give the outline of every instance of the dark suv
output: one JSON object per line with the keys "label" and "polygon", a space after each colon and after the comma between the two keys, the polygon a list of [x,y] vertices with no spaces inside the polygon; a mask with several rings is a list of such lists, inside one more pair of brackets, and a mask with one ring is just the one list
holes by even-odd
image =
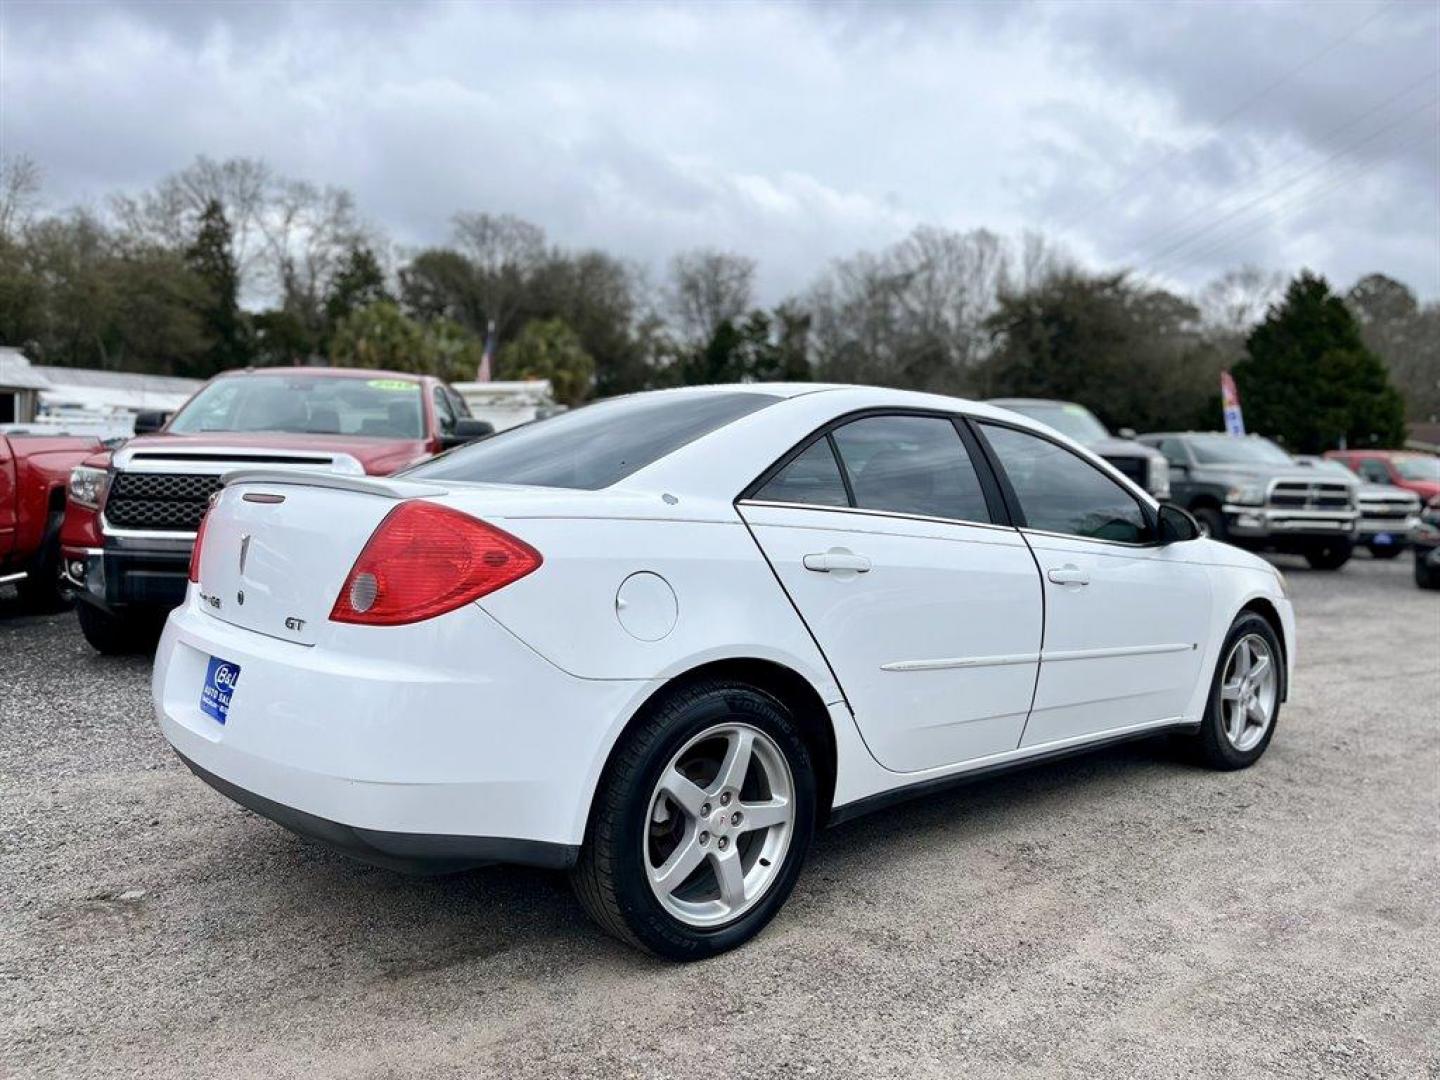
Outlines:
{"label": "dark suv", "polygon": [[1285,451],[1266,438],[1211,433],[1148,433],[1137,440],[1162,452],[1170,464],[1172,502],[1191,512],[1208,535],[1246,548],[1300,554],[1316,569],[1337,569],[1349,560],[1357,539],[1357,482],[1297,466]]}

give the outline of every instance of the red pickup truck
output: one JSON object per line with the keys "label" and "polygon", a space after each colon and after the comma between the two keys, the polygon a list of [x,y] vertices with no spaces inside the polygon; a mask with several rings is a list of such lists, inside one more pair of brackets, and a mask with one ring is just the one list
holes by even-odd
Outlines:
{"label": "red pickup truck", "polygon": [[116,451],[93,454],[73,469],[62,533],[63,575],[76,595],[78,620],[88,643],[104,654],[126,653],[150,648],[167,612],[184,599],[195,532],[225,473],[249,466],[383,476],[493,431],[491,424],[471,418],[461,395],[437,378],[373,370],[310,368],[267,368],[231,371],[212,378],[167,422],[146,413],[137,421],[138,436]]}
{"label": "red pickup truck", "polygon": [[59,600],[60,529],[65,510],[66,486],[73,466],[104,447],[97,438],[0,433],[0,583],[16,584],[25,607],[42,610],[54,607]]}
{"label": "red pickup truck", "polygon": [[1440,458],[1419,452],[1386,450],[1327,451],[1325,458],[1340,462],[1369,483],[1393,486],[1410,491],[1420,497],[1422,504],[1440,494]]}

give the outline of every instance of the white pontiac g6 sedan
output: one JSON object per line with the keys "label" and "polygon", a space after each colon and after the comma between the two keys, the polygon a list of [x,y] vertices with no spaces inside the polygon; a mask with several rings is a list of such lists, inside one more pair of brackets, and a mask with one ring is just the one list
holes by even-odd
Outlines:
{"label": "white pontiac g6 sedan", "polygon": [[1161,732],[1182,735],[1205,764],[1231,770],[1254,764],[1270,742],[1294,666],[1293,613],[1279,572],[1252,554],[1199,537],[1187,514],[1156,502],[1097,457],[1045,426],[1001,409],[945,397],[864,387],[754,384],[653,392],[604,401],[458,449],[391,479],[270,471],[231,473],[200,529],[185,603],[170,616],[154,668],[153,701],[164,734],[193,772],[235,801],[300,833],[377,864],[429,873],[500,861],[569,869],[583,906],[611,934],[668,958],[705,958],[747,941],[773,917],[794,885],[816,828],[961,781],[1065,753]]}

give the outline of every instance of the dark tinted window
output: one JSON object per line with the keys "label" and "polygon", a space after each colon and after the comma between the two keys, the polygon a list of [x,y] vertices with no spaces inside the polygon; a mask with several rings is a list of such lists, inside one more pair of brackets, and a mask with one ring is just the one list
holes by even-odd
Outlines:
{"label": "dark tinted window", "polygon": [[1014,489],[1029,527],[1063,534],[1140,544],[1152,538],[1141,504],[1120,485],[1082,459],[1048,440],[1017,430],[986,424],[982,428]]}
{"label": "dark tinted window", "polygon": [[834,430],[833,436],[859,508],[981,522],[991,522],[977,474],[957,431],[949,420],[933,417],[895,415],[866,417]]}
{"label": "dark tinted window", "polygon": [[441,388],[437,386],[433,391],[433,403],[435,412],[437,428],[442,435],[454,433],[456,418],[451,404],[447,396]]}
{"label": "dark tinted window", "polygon": [[848,506],[848,496],[828,437],[814,442],[773,477],[754,497],[761,500],[828,506]]}
{"label": "dark tinted window", "polygon": [[611,399],[513,429],[452,451],[407,472],[415,478],[515,484],[595,490],[609,486],[700,437],[780,399],[763,393],[710,391],[670,391]]}

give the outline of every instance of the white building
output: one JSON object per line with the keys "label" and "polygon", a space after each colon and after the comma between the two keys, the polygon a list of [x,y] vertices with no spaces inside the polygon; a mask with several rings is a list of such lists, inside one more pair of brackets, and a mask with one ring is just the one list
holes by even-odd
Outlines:
{"label": "white building", "polygon": [[203,380],[129,372],[33,365],[17,349],[0,346],[0,424],[22,424],[31,430],[51,430],[100,435],[106,437],[132,433],[135,414],[147,411],[174,412],[203,384]]}
{"label": "white building", "polygon": [[477,419],[489,421],[497,432],[563,411],[564,407],[556,404],[551,383],[548,379],[518,381],[460,382],[451,385],[464,398],[473,416]]}

